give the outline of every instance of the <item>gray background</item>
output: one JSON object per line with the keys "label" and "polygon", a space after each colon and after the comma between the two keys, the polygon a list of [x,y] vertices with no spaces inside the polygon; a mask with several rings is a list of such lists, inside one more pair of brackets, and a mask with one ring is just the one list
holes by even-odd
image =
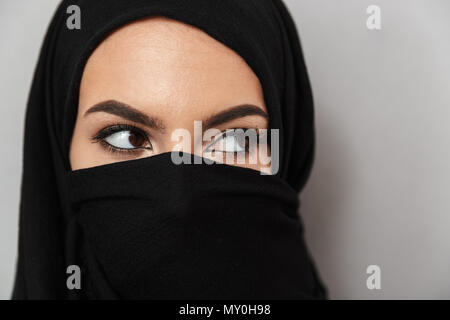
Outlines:
{"label": "gray background", "polygon": [[[301,198],[308,245],[329,288],[331,298],[346,299],[450,298],[450,169],[450,62],[449,58],[450,48],[450,1],[446,0],[286,0],[298,26],[313,87],[316,105],[317,145],[316,163],[310,180]],[[15,266],[24,110],[35,65],[44,32],[58,0],[23,1],[0,0],[0,79],[2,155],[0,161],[0,298],[10,298]],[[382,30],[370,32],[366,27],[366,9],[371,3],[381,6]],[[373,264],[381,267],[381,290],[368,290],[366,286],[366,267]]]}

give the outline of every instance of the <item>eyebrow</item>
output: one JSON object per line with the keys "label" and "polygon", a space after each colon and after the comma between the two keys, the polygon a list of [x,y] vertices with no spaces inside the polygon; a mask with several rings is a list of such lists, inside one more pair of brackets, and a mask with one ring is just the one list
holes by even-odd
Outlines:
{"label": "eyebrow", "polygon": [[136,123],[139,123],[148,127],[158,130],[163,131],[165,128],[163,121],[159,119],[154,117],[150,117],[136,109],[124,103],[114,100],[107,100],[99,103],[93,106],[86,111],[85,116],[97,112],[103,112],[115,115]]}
{"label": "eyebrow", "polygon": [[205,120],[203,125],[205,130],[230,121],[240,118],[248,116],[255,115],[260,116],[268,120],[269,118],[268,114],[262,109],[254,105],[248,104],[241,105],[235,106],[220,112],[214,115],[209,117]]}
{"label": "eyebrow", "polygon": [[[163,121],[160,119],[155,117],[151,117],[132,107],[122,102],[114,100],[107,100],[99,103],[91,107],[86,111],[84,116],[98,112],[104,112],[118,116],[133,122],[139,123],[151,128],[162,131],[166,128]],[[268,114],[261,108],[250,104],[244,104],[229,108],[207,118],[203,122],[204,130],[211,128],[218,125],[226,123],[239,118],[254,115],[260,116],[268,120],[269,118]]]}

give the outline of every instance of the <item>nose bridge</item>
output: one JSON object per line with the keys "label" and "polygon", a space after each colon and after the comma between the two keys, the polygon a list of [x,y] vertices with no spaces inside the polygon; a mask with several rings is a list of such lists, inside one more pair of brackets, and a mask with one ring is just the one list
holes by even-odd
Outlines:
{"label": "nose bridge", "polygon": [[201,120],[181,119],[179,120],[174,120],[172,125],[168,128],[167,128],[163,138],[164,140],[162,153],[163,152],[182,151],[193,154],[201,155],[202,147],[203,132],[202,128],[202,124]]}

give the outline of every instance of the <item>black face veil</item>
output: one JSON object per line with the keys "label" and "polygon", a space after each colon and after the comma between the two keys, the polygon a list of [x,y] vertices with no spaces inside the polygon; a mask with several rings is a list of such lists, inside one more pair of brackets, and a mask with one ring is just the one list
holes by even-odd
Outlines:
{"label": "black face veil", "polygon": [[[20,221],[18,265],[13,297],[19,299],[73,298],[77,299],[94,298],[208,299],[239,298],[325,298],[326,294],[304,242],[302,221],[298,215],[299,202],[297,195],[307,181],[312,165],[314,150],[314,123],[311,90],[295,26],[281,0],[229,0],[223,1],[201,0],[115,0],[101,1],[62,1],[50,25],[41,51],[28,102],[26,119]],[[71,137],[76,118],[80,80],[86,61],[97,45],[116,29],[130,22],[153,16],[165,16],[198,27],[242,56],[260,80],[270,118],[270,128],[280,130],[280,169],[276,175],[264,176],[253,170],[225,165],[174,165],[169,154],[75,171],[71,171],[68,156]],[[68,290],[66,283],[68,265],[77,265],[81,268],[82,286],[80,290]],[[69,30],[66,26],[67,8],[74,3],[81,8],[81,30]]]}

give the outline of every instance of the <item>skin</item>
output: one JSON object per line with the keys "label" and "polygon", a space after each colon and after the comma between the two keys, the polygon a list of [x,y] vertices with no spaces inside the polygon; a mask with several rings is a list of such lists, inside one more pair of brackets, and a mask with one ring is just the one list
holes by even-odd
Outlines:
{"label": "skin", "polygon": [[[201,154],[212,142],[194,141],[194,121],[213,122],[215,128],[222,132],[228,129],[241,128],[268,129],[267,113],[260,82],[252,70],[238,54],[195,27],[173,20],[161,17],[154,17],[129,24],[117,30],[101,43],[89,58],[84,70],[80,87],[78,113],[70,150],[70,161],[73,170],[146,157],[172,151],[180,142],[171,140],[173,131],[182,128],[188,130],[191,136],[191,146],[189,153]],[[148,141],[143,141],[146,148],[129,152],[116,150],[103,140],[94,139],[103,130],[115,125],[129,125],[139,129],[148,136]],[[268,168],[260,163],[242,163],[223,161],[228,164],[268,172]],[[232,117],[213,118],[218,114],[240,105]],[[143,137],[139,136],[131,142],[141,142]],[[134,118],[130,119],[130,108],[134,113]]]}

